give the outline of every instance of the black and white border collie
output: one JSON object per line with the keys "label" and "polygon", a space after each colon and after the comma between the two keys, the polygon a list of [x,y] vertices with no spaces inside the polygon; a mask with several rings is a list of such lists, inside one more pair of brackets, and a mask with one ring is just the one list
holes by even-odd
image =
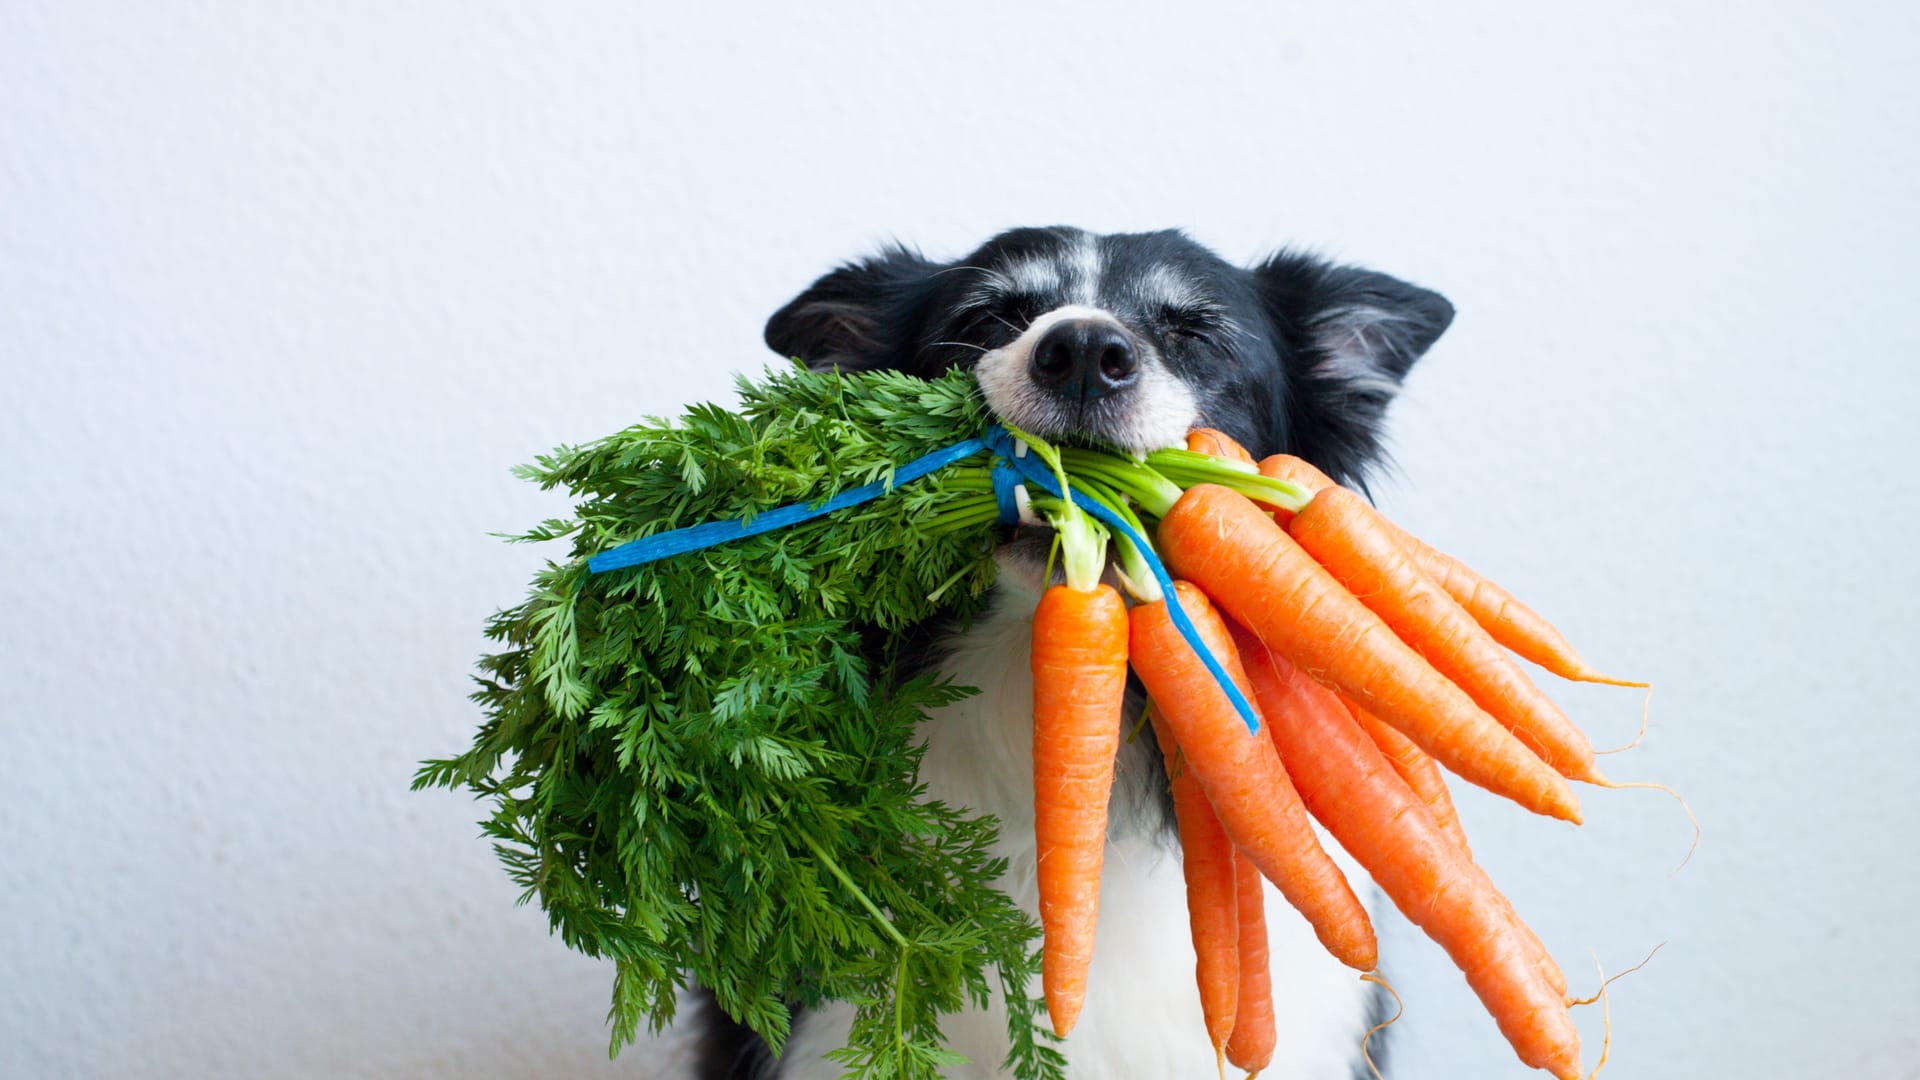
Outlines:
{"label": "black and white border collie", "polygon": [[[894,369],[925,376],[970,366],[995,414],[1034,434],[1092,439],[1136,451],[1181,445],[1189,428],[1207,425],[1227,432],[1258,456],[1289,451],[1353,486],[1380,460],[1382,417],[1409,369],[1449,325],[1454,310],[1442,296],[1386,275],[1284,252],[1250,269],[1235,267],[1178,231],[1105,235],[1057,227],[1011,229],[957,262],[940,263],[898,246],[824,276],[770,319],[764,336],[771,349],[823,369]],[[1170,801],[1152,738],[1121,746],[1105,851],[1097,945],[1085,1008],[1065,1048],[1072,1076],[1086,1078],[1213,1077],[1215,1064],[1199,1009]],[[1028,537],[1003,547],[993,609],[964,633],[929,633],[925,662],[981,692],[929,718],[922,777],[934,797],[998,817],[1008,872],[999,885],[1031,912],[1037,912],[1031,778],[1030,619],[1044,584],[1046,540]],[[1381,1011],[1373,989],[1331,958],[1269,883],[1267,904],[1278,1036],[1271,1080],[1346,1078],[1358,1073],[1360,1035]],[[698,1075],[729,1080],[812,1080],[841,1074],[823,1055],[845,1043],[852,1010],[838,1006],[797,1016],[779,1060],[707,1002]],[[946,1019],[951,1046],[971,1060],[954,1077],[995,1077],[1006,1049],[1004,1014],[993,1008]],[[1359,870],[1329,845],[1355,880]],[[1142,702],[1129,694],[1130,725]]]}

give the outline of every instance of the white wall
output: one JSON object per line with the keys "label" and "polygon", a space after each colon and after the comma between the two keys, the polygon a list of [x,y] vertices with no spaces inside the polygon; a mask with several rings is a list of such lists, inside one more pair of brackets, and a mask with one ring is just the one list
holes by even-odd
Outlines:
{"label": "white wall", "polygon": [[[643,1052],[604,1062],[606,970],[550,941],[475,835],[473,803],[405,790],[414,761],[460,747],[477,718],[464,696],[484,614],[516,597],[539,554],[488,539],[558,508],[506,472],[538,451],[727,390],[730,373],[761,365],[760,320],[816,273],[888,236],[953,255],[1006,224],[1069,222],[1106,230],[1183,225],[1234,259],[1301,242],[1438,287],[1461,313],[1395,410],[1400,477],[1383,490],[1388,510],[1554,613],[1598,663],[1657,681],[1653,735],[1612,771],[1682,787],[1707,826],[1705,846],[1677,877],[1685,823],[1658,794],[1592,792],[1578,832],[1463,795],[1477,850],[1583,985],[1589,949],[1614,970],[1669,941],[1653,965],[1616,987],[1612,1068],[1621,1076],[1919,1076],[1914,672],[1920,214],[1920,30],[1913,5],[1512,5],[1246,4],[1175,16],[1169,6],[845,6],[350,4],[91,4],[0,4],[0,771],[0,1076],[671,1075]],[[1392,925],[1387,949],[1407,1001],[1397,1076],[1520,1076],[1521,1071],[1439,951]],[[1600,744],[1630,736],[1639,705],[1628,691],[1563,695]]]}

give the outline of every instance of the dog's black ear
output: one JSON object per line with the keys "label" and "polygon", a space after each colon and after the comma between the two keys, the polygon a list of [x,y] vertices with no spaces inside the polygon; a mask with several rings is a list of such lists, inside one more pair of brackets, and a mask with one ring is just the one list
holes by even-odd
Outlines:
{"label": "dog's black ear", "polygon": [[1343,483],[1365,490],[1365,472],[1382,459],[1381,428],[1385,411],[1414,362],[1437,340],[1453,320],[1454,308],[1442,295],[1381,273],[1333,263],[1302,253],[1283,252],[1253,270],[1256,286],[1288,352],[1283,425],[1291,452],[1308,459]]}
{"label": "dog's black ear", "polygon": [[769,318],[763,337],[770,348],[786,357],[798,357],[817,370],[838,367],[855,371],[894,363],[904,347],[919,298],[937,266],[914,251],[894,245],[871,258],[843,265],[824,276]]}

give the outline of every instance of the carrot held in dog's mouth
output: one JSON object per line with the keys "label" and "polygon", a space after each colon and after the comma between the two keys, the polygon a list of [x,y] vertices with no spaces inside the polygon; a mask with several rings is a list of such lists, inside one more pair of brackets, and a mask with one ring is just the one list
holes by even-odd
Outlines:
{"label": "carrot held in dog's mouth", "polygon": [[[1240,1031],[1237,1025],[1243,986],[1240,962],[1243,914],[1239,904],[1241,859],[1194,773],[1184,765],[1176,741],[1164,718],[1149,709],[1153,730],[1168,775],[1182,855],[1182,867],[1189,911],[1189,927],[1196,957],[1196,978],[1207,1035],[1216,1052],[1216,1066],[1226,1057],[1229,1043]],[[1260,950],[1258,978],[1266,980],[1264,925],[1258,931]],[[1257,875],[1252,886],[1252,904],[1259,903]],[[1266,1024],[1271,1042],[1270,1000]],[[1250,1068],[1237,1059],[1234,1064]]]}
{"label": "carrot held in dog's mouth", "polygon": [[1105,530],[1069,501],[1049,501],[1049,513],[1062,554],[1066,581],[1045,590],[1034,616],[1031,666],[1033,681],[1033,767],[1037,884],[1043,940],[1042,987],[1055,1034],[1065,1036],[1073,1029],[1084,1001],[1095,940],[1109,798],[1120,737],[1128,664],[1128,621],[1125,603],[1116,589],[1099,581],[1106,564]]}
{"label": "carrot held in dog's mouth", "polygon": [[1399,729],[1456,774],[1536,812],[1578,822],[1579,808],[1565,781],[1423,659],[1251,501],[1228,488],[1205,484],[1189,489],[1160,525],[1159,538],[1170,567],[1197,584],[1269,646]]}
{"label": "carrot held in dog's mouth", "polygon": [[[1156,708],[1173,734],[1183,766],[1193,770],[1229,837],[1312,925],[1322,944],[1343,962],[1360,971],[1372,970],[1377,961],[1377,944],[1369,918],[1346,879],[1316,839],[1309,819],[1266,734],[1246,731],[1185,642],[1175,633],[1163,603],[1134,606],[1130,644],[1133,664]],[[1200,628],[1208,646],[1228,659],[1230,671],[1246,692],[1245,676],[1222,622],[1198,587],[1182,582],[1175,584],[1182,604]]]}
{"label": "carrot held in dog's mouth", "polygon": [[[1457,601],[1495,640],[1518,655],[1566,679],[1628,687],[1646,687],[1645,683],[1607,677],[1582,659],[1569,641],[1556,627],[1496,583],[1484,577],[1458,559],[1424,542],[1382,516],[1379,521],[1419,567]],[[1257,463],[1261,474],[1300,485],[1315,493],[1338,485],[1312,464],[1292,455],[1274,455]]]}
{"label": "carrot held in dog's mouth", "polygon": [[1564,980],[1558,988],[1542,972],[1532,946],[1538,942],[1506,917],[1506,904],[1463,848],[1448,836],[1337,699],[1290,685],[1290,665],[1275,656],[1251,633],[1240,629],[1235,636],[1275,744],[1312,813],[1363,866],[1402,912],[1448,952],[1526,1063],[1569,1080],[1579,1073],[1579,1043],[1563,998]]}

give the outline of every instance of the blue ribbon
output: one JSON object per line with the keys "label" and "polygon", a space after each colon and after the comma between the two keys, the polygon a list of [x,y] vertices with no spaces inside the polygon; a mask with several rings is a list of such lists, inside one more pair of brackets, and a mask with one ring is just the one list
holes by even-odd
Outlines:
{"label": "blue ribbon", "polygon": [[[1233,705],[1250,732],[1259,733],[1260,716],[1212,652],[1180,604],[1173,580],[1147,541],[1120,516],[1095,499],[1077,490],[1072,492],[1072,501],[1090,515],[1121,534],[1132,543],[1160,586],[1170,619],[1188,645],[1202,661]],[[1056,497],[1061,495],[1057,480],[1050,468],[1030,452],[1024,456],[1016,455],[1011,434],[998,424],[989,426],[984,441],[995,454],[994,471],[1017,471],[1027,483],[1036,484]]]}
{"label": "blue ribbon", "polygon": [[[1021,520],[1016,492],[1020,485],[1020,473],[1007,466],[1003,456],[996,456],[990,474],[992,488],[999,510],[1001,524],[1011,527],[1019,524]],[[999,425],[993,425],[989,430],[989,435],[993,432],[1006,433]]]}
{"label": "blue ribbon", "polygon": [[803,523],[842,508],[863,503],[890,492],[894,488],[986,450],[985,440],[974,437],[926,455],[896,469],[890,481],[883,480],[847,489],[819,503],[798,503],[763,512],[752,518],[707,522],[642,538],[594,555],[588,559],[588,570],[594,574],[630,567]]}
{"label": "blue ribbon", "polygon": [[[1034,484],[1057,498],[1062,494],[1052,470],[1034,454],[1020,455],[1010,432],[994,423],[978,438],[967,439],[925,455],[895,470],[892,478],[848,489],[818,503],[797,503],[766,511],[752,518],[707,522],[634,540],[590,557],[587,566],[595,574],[634,566],[799,524],[889,494],[893,489],[986,450],[995,454],[991,472],[992,487],[1003,525],[1019,523],[1016,489],[1022,482]],[[1180,604],[1172,579],[1150,545],[1125,519],[1081,491],[1071,492],[1073,503],[1132,542],[1158,583],[1174,626],[1213,676],[1251,732],[1259,731],[1259,716],[1205,642]]]}

